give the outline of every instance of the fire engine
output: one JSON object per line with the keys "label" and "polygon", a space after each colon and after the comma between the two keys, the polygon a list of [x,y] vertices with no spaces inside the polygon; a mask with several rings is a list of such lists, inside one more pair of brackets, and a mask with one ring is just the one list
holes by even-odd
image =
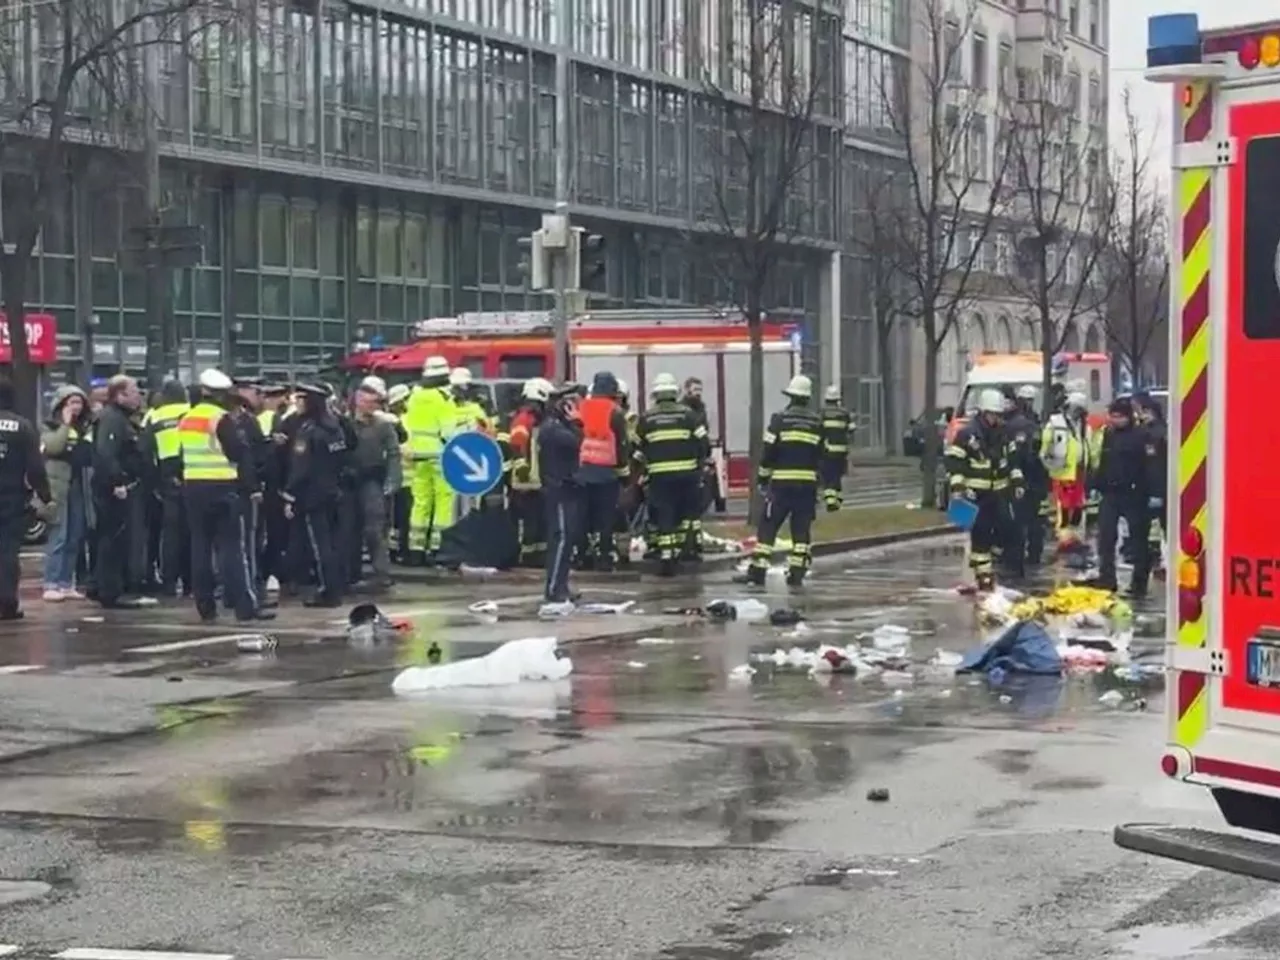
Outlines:
{"label": "fire engine", "polygon": [[[750,481],[747,387],[749,383],[749,332],[742,314],[710,307],[666,310],[601,310],[577,317],[568,323],[568,377],[589,385],[596,372],[609,371],[630,386],[632,409],[642,413],[648,401],[646,385],[659,373],[670,373],[682,382],[691,376],[702,380],[710,433],[722,475],[722,489],[743,489]],[[412,343],[380,350],[360,350],[347,357],[342,366],[354,379],[374,372],[391,384],[416,382],[428,356],[443,355],[452,366],[468,368],[475,379],[491,385],[497,407],[504,412],[516,406],[522,382],[531,377],[550,377],[556,366],[552,316],[546,312],[485,312],[419,321]],[[794,324],[767,322],[762,324],[766,402],[777,397],[800,366],[799,340]]]}
{"label": "fire engine", "polygon": [[[1280,22],[1201,31],[1194,13],[1150,18],[1147,79],[1172,84],[1174,110],[1171,319],[1168,529],[1178,548],[1169,587],[1169,635],[1167,641],[1167,746],[1159,760],[1164,776],[1208,790],[1228,825],[1280,835],[1280,495],[1275,460],[1267,453],[1274,431],[1274,379],[1280,367],[1280,190]],[[1127,825],[1116,828],[1116,842],[1127,848],[1280,882],[1280,843],[1176,825]]]}

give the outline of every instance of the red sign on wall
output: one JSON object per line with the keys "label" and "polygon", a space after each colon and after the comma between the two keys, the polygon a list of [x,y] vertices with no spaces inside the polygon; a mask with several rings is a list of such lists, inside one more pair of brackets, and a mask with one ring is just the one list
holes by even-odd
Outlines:
{"label": "red sign on wall", "polygon": [[[51,365],[57,360],[57,324],[54,315],[28,313],[26,317],[25,325],[29,356],[32,362],[38,365]],[[8,362],[12,359],[7,318],[4,313],[0,311],[0,362]]]}

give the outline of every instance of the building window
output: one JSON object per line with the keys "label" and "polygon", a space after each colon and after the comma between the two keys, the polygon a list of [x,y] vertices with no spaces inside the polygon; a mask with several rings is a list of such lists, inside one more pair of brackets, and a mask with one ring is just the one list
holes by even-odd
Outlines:
{"label": "building window", "polygon": [[988,178],[988,161],[989,143],[986,116],[976,114],[970,118],[970,123],[968,133],[968,147],[969,155],[968,162],[970,174],[977,179],[984,180]]}
{"label": "building window", "polygon": [[283,198],[268,196],[260,198],[259,211],[261,254],[261,264],[265,266],[288,267],[288,206]]}
{"label": "building window", "polygon": [[963,74],[963,57],[962,40],[960,24],[956,20],[948,19],[944,27],[943,40],[943,48],[940,52],[941,66],[946,80],[950,83],[961,83]]}
{"label": "building window", "polygon": [[988,41],[986,35],[981,32],[976,32],[973,38],[972,49],[972,76],[974,89],[985,92],[989,87]]}
{"label": "building window", "polygon": [[1090,43],[1097,45],[1101,44],[1101,23],[1100,0],[1090,0],[1089,7],[1089,32],[1088,37]]}
{"label": "building window", "polygon": [[998,92],[1005,97],[1012,95],[1014,91],[1013,49],[1012,44],[1002,41],[999,47],[997,65],[997,78]]}

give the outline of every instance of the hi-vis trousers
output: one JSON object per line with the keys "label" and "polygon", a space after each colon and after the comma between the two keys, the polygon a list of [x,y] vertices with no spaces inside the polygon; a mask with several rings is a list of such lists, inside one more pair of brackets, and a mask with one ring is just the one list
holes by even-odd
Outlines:
{"label": "hi-vis trousers", "polygon": [[439,550],[442,532],[454,523],[455,495],[444,480],[438,459],[416,462],[413,471],[411,487],[412,503],[409,520],[409,551],[433,551]]}

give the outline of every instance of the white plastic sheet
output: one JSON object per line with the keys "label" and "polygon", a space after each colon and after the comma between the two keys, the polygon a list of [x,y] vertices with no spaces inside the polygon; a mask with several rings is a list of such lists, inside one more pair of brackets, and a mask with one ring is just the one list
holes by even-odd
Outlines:
{"label": "white plastic sheet", "polygon": [[556,657],[558,640],[554,637],[516,639],[505,643],[485,656],[432,666],[406,668],[393,680],[392,691],[400,696],[461,687],[490,687],[516,684],[527,681],[555,681],[565,679],[572,671],[572,661],[567,657]]}

